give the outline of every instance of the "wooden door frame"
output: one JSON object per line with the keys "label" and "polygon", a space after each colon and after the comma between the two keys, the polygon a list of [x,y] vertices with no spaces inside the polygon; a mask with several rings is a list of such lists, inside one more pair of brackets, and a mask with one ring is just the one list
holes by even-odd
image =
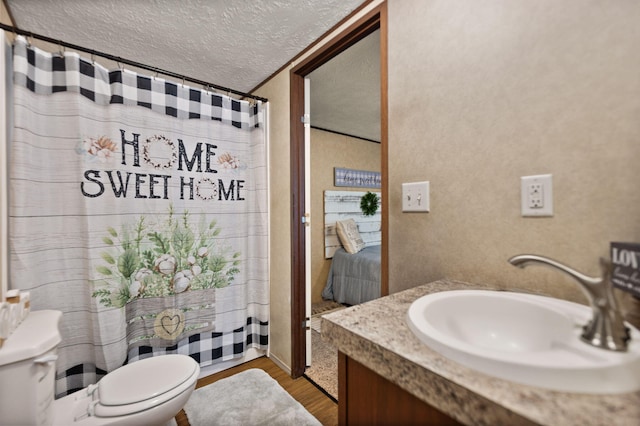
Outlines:
{"label": "wooden door frame", "polygon": [[305,226],[301,219],[305,213],[305,169],[304,124],[301,119],[304,114],[304,77],[316,69],[376,30],[380,29],[380,49],[381,171],[382,218],[381,223],[382,238],[381,247],[381,292],[383,296],[388,294],[388,183],[388,150],[387,51],[387,14],[386,1],[356,21],[331,41],[317,50],[290,71],[290,139],[292,203],[291,216],[291,243],[292,257],[291,280],[291,338],[292,348],[291,375],[295,378],[304,374],[306,349],[305,344]]}

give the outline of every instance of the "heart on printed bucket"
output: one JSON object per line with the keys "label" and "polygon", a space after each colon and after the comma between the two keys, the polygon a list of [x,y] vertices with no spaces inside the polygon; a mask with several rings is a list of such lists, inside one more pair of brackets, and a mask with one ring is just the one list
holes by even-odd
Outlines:
{"label": "heart on printed bucket", "polygon": [[158,314],[154,322],[154,332],[160,337],[167,340],[173,340],[181,334],[185,327],[185,317],[182,311],[175,309],[166,309]]}

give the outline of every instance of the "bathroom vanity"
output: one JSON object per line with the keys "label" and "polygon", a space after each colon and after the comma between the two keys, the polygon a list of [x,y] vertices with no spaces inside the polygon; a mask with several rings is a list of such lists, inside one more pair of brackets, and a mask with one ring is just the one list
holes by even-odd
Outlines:
{"label": "bathroom vanity", "polygon": [[489,376],[463,366],[435,352],[421,342],[409,329],[406,322],[407,311],[412,302],[425,295],[441,291],[467,289],[491,289],[487,287],[456,281],[440,280],[323,316],[322,323],[322,337],[337,347],[339,354],[339,424],[412,424],[456,425],[597,425],[636,426],[640,424],[640,391],[630,393],[601,395],[560,392],[521,384]]}

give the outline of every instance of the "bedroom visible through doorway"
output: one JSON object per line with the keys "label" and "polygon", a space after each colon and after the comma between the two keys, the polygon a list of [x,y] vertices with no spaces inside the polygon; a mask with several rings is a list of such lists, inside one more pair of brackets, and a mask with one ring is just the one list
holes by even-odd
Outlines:
{"label": "bedroom visible through doorway", "polygon": [[[386,191],[387,130],[386,83],[386,8],[384,3],[368,13],[344,31],[336,40],[321,48],[310,57],[302,62],[291,71],[291,156],[292,160],[291,181],[293,194],[292,217],[292,248],[293,252],[292,273],[292,376],[297,377],[304,373],[305,359],[306,328],[309,324],[310,312],[305,311],[306,293],[304,283],[306,273],[305,266],[305,224],[301,219],[305,214],[305,201],[310,195],[305,189],[305,161],[304,126],[302,122],[305,95],[304,78],[316,69],[379,29],[380,45],[380,81],[378,89],[380,93],[380,148],[379,161],[382,187],[381,194]],[[387,251],[384,239],[384,231],[388,225],[384,214],[386,207],[383,203],[381,230],[383,235],[381,249],[381,295],[388,294],[387,271]],[[321,131],[326,129],[313,129]],[[313,115],[311,121],[313,126]]]}

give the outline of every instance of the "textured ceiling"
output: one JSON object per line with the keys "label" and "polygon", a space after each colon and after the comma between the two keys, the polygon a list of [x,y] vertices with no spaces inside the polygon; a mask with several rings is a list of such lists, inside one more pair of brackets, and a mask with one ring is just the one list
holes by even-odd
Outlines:
{"label": "textured ceiling", "polygon": [[[6,0],[18,27],[27,31],[142,63],[224,87],[246,92],[260,84],[363,3],[364,0],[244,0],[240,1],[220,0],[112,0]],[[339,72],[334,70],[330,76],[333,81],[330,85],[337,87],[335,75]],[[350,61],[341,61],[350,70],[357,70]],[[366,137],[357,132],[346,129],[343,133]],[[325,121],[326,129],[333,130],[334,125]],[[336,101],[326,100],[325,104],[336,106]],[[340,117],[344,121],[356,122],[348,117]],[[346,98],[345,88],[338,92]]]}
{"label": "textured ceiling", "polygon": [[311,73],[308,77],[311,81],[311,126],[316,127],[380,142],[380,33],[376,31],[324,65]]}

